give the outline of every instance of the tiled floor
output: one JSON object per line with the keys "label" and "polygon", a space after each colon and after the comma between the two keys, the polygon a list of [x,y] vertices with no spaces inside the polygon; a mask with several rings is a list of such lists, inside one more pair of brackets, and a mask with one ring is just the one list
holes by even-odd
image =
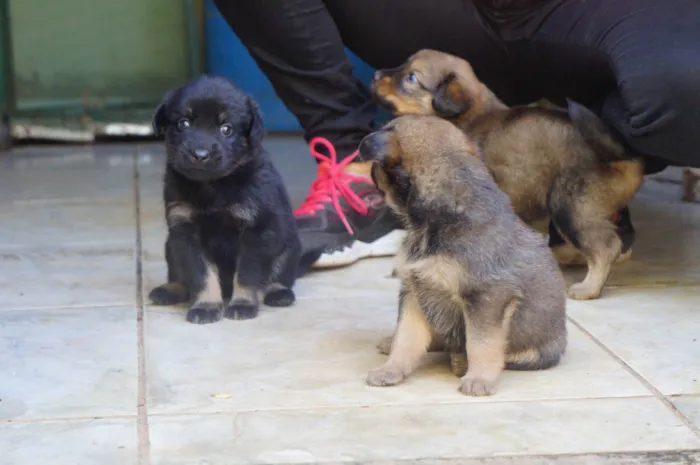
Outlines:
{"label": "tiled floor", "polygon": [[[166,277],[162,249],[165,233],[160,193],[163,157],[159,145],[114,145],[95,148],[21,149],[0,158],[0,465],[263,464],[277,463],[570,464],[700,464],[700,245],[700,205],[679,205],[680,185],[648,179],[632,208],[639,241],[631,261],[618,267],[602,300],[569,303],[570,347],[562,365],[552,370],[532,373],[506,372],[495,397],[471,399],[457,393],[457,382],[439,355],[398,388],[369,388],[363,383],[367,371],[383,362],[374,345],[395,323],[397,280],[390,278],[391,260],[370,260],[346,269],[309,275],[297,283],[299,303],[291,309],[266,309],[257,320],[200,326],[185,322],[183,308],[152,307],[142,296]],[[313,175],[313,165],[299,139],[271,139],[268,144],[296,202],[301,200]],[[581,275],[579,271],[569,271],[569,280]]]}

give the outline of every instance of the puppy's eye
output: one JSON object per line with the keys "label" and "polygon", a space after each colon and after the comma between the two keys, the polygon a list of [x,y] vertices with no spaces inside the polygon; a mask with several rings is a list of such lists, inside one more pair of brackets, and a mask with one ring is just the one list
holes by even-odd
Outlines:
{"label": "puppy's eye", "polygon": [[177,123],[177,127],[180,131],[184,131],[186,129],[190,127],[190,121],[186,118],[181,118]]}
{"label": "puppy's eye", "polygon": [[414,84],[418,82],[416,75],[412,72],[411,72],[407,74],[405,78],[408,83]]}
{"label": "puppy's eye", "polygon": [[233,133],[233,128],[231,125],[225,124],[220,127],[220,131],[222,135],[226,137],[230,137]]}

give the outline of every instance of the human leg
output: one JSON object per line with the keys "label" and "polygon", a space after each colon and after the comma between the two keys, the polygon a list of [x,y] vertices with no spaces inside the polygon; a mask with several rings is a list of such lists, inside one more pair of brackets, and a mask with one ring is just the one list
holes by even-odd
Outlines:
{"label": "human leg", "polygon": [[[510,41],[506,43],[517,65],[528,64],[521,67],[525,84],[533,94],[561,103],[568,97],[583,103],[594,110],[624,138],[629,146],[645,157],[646,174],[663,170],[668,164],[700,166],[700,132],[695,128],[700,127],[700,94],[697,90],[700,86],[700,4],[691,0],[677,0],[662,5],[652,0],[624,0],[612,2],[593,0],[585,2],[559,2],[544,19],[524,35],[513,34],[516,25],[501,25]],[[618,235],[622,240],[628,258],[635,233],[629,210],[625,207],[615,218]]]}
{"label": "human leg", "polygon": [[580,100],[598,111],[606,122],[615,128],[633,149],[648,157],[652,165],[656,161],[677,165],[700,166],[700,111],[700,21],[700,3],[693,0],[673,0],[664,4],[653,0],[621,0],[613,2],[594,0],[585,2],[562,2],[548,17],[529,39],[526,47],[514,44],[537,62],[537,75],[530,75],[530,82],[539,81],[542,94],[558,100],[565,96]]}
{"label": "human leg", "polygon": [[399,63],[421,48],[430,47],[445,49],[475,61],[492,80],[491,84],[508,92],[512,87],[504,84],[507,73],[501,72],[506,63],[504,50],[482,25],[477,12],[469,1],[456,0],[442,3],[438,9],[432,0],[421,0],[408,6],[396,2],[369,0],[348,0],[329,2],[318,0],[257,0],[253,2],[238,0],[215,0],[216,5],[271,82],[276,92],[303,127],[307,141],[312,142],[312,154],[320,160],[318,180],[313,183],[308,197],[295,212],[305,253],[305,263],[318,257],[315,267],[346,265],[365,256],[394,255],[402,236],[398,231],[399,224],[370,180],[368,165],[354,162],[354,153],[360,140],[372,130],[376,109],[366,86],[353,77],[351,64],[345,53],[344,44],[374,67],[385,67]]}

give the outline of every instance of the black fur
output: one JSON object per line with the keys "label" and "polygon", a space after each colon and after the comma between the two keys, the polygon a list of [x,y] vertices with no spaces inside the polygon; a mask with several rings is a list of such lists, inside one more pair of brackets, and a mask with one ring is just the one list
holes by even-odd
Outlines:
{"label": "black fur", "polygon": [[[289,198],[281,178],[261,144],[265,133],[262,117],[255,101],[226,79],[212,76],[202,76],[166,94],[153,119],[154,132],[165,135],[167,159],[164,181],[164,199],[169,228],[166,249],[169,284],[153,289],[148,296],[157,304],[172,304],[174,299],[168,288],[177,288],[176,282],[186,289],[181,298],[188,298],[192,304],[186,320],[195,323],[208,323],[217,321],[223,316],[234,319],[251,319],[258,315],[257,292],[274,283],[264,302],[279,306],[293,305],[295,298],[292,289],[297,276],[301,246]],[[215,270],[219,278],[215,284],[222,292],[208,292],[209,301],[197,300],[205,287],[208,270]],[[235,295],[235,275],[241,288],[246,290],[246,295]],[[231,300],[225,310],[224,300]]]}
{"label": "black fur", "polygon": [[568,240],[571,245],[580,250],[581,248],[581,243],[578,230],[575,228],[572,216],[570,210],[563,208],[552,211],[552,222],[556,228],[566,240]]}
{"label": "black fur", "polygon": [[449,84],[456,79],[455,73],[449,73],[445,78],[438,86],[433,94],[432,106],[438,116],[448,119],[459,117],[467,111],[471,106],[471,102],[465,99],[456,100],[449,92]]}
{"label": "black fur", "polygon": [[594,151],[600,160],[606,163],[631,158],[623,139],[613,128],[605,123],[594,113],[589,109],[582,105],[570,99],[567,99],[568,107],[568,113],[574,126],[581,135],[590,148]]}
{"label": "black fur", "polygon": [[615,222],[616,227],[616,231],[622,242],[621,253],[625,253],[631,248],[635,241],[636,237],[636,231],[631,221],[631,214],[628,207],[624,207],[618,214],[618,216]]}

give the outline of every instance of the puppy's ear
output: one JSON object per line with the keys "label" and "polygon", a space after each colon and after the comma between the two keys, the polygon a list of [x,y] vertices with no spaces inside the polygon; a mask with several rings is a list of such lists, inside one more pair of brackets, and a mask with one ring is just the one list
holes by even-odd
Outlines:
{"label": "puppy's ear", "polygon": [[167,107],[174,94],[174,90],[169,90],[164,96],[162,101],[157,107],[153,117],[152,122],[153,131],[156,136],[160,136],[164,133],[168,123],[167,114]]}
{"label": "puppy's ear", "polygon": [[407,205],[412,188],[412,184],[410,176],[399,161],[399,163],[388,169],[386,171],[387,178],[393,189],[395,198],[401,205]]}
{"label": "puppy's ear", "polygon": [[265,131],[262,114],[259,106],[253,98],[248,97],[247,103],[250,116],[250,124],[248,128],[248,144],[252,147],[259,147],[264,139]]}
{"label": "puppy's ear", "polygon": [[381,129],[369,134],[362,139],[358,147],[359,155],[358,161],[372,161],[382,163],[390,156],[391,144],[391,135],[386,131]]}
{"label": "puppy's ear", "polygon": [[468,111],[472,104],[471,100],[467,96],[457,81],[455,73],[449,73],[437,87],[433,95],[432,106],[438,116],[445,118],[454,118],[459,116]]}

